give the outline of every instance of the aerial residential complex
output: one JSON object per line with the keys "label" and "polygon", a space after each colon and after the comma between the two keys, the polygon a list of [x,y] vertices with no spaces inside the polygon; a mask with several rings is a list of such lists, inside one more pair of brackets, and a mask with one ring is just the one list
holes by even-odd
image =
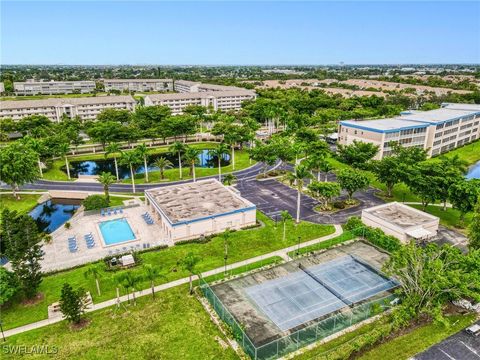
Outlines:
{"label": "aerial residential complex", "polygon": [[105,91],[117,90],[121,91],[173,91],[173,79],[105,79],[103,80]]}
{"label": "aerial residential complex", "polygon": [[96,85],[94,81],[39,81],[29,80],[25,82],[15,82],[13,83],[15,95],[31,95],[44,94],[48,95],[59,94],[86,93],[94,92]]}
{"label": "aerial residential complex", "polygon": [[145,106],[164,105],[169,107],[173,114],[181,114],[188,105],[199,105],[212,108],[214,110],[236,110],[240,109],[243,102],[247,100],[251,100],[256,98],[256,95],[254,91],[235,88],[235,90],[227,91],[210,91],[185,93],[165,94],[157,94],[147,95],[145,98]]}
{"label": "aerial residential complex", "polygon": [[256,224],[256,206],[213,178],[208,180],[200,181],[147,190],[145,192],[146,202],[168,239],[174,242],[181,240],[185,240],[222,232],[227,229],[236,230]]}
{"label": "aerial residential complex", "polygon": [[341,121],[339,127],[339,144],[347,145],[357,141],[372,143],[379,146],[379,151],[375,158],[380,159],[391,154],[392,150],[391,146],[392,142],[398,143],[405,147],[415,146],[428,150],[428,157],[438,155],[480,138],[480,105],[470,104],[460,104],[444,103],[440,109],[428,111],[407,111],[395,118],[375,120],[353,120]]}
{"label": "aerial residential complex", "polygon": [[82,120],[94,120],[101,111],[107,108],[124,109],[132,111],[135,109],[135,100],[130,96],[98,96],[100,97],[56,98],[52,98],[40,100],[8,101],[2,101],[0,104],[0,119],[5,118],[10,118],[14,120],[18,120],[26,116],[35,115],[43,115],[55,122],[59,122],[64,115],[70,118],[78,117]]}

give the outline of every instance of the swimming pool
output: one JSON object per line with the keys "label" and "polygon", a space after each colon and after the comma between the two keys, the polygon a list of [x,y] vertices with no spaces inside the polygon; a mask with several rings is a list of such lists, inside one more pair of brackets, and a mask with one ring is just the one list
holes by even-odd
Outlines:
{"label": "swimming pool", "polygon": [[135,236],[128,222],[125,218],[116,219],[102,222],[98,225],[102,234],[106,246],[114,245],[133,240],[135,240]]}

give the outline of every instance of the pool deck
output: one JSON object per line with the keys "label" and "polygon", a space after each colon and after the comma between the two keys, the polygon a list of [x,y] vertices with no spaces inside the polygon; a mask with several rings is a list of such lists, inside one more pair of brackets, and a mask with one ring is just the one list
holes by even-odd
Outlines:
{"label": "pool deck", "polygon": [[[169,241],[159,225],[156,223],[149,225],[144,221],[141,215],[149,210],[140,200],[137,201],[138,206],[123,209],[123,213],[108,215],[103,216],[99,214],[88,215],[81,211],[76,214],[70,219],[71,229],[66,229],[64,225],[51,234],[51,241],[47,244],[43,244],[44,257],[42,264],[42,271],[46,272],[65,269],[102,259],[106,256],[129,252],[132,250],[144,250],[144,244],[148,244],[152,247],[163,245],[173,246],[173,242]],[[126,218],[136,238],[135,240],[128,241],[113,245],[106,246],[98,226],[100,222],[117,219]],[[75,236],[77,241],[78,250],[72,254],[68,247],[68,238]],[[88,249],[83,235],[92,233],[95,243],[93,248]]]}

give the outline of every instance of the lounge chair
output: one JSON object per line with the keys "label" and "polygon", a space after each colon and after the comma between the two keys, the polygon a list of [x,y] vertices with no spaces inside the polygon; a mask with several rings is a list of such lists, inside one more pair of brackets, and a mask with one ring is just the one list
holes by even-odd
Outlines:
{"label": "lounge chair", "polygon": [[123,213],[123,210],[120,206],[119,211],[121,213]]}
{"label": "lounge chair", "polygon": [[113,214],[116,215],[117,214],[117,210],[116,207],[113,211]]}
{"label": "lounge chair", "polygon": [[105,212],[104,209],[101,209],[101,216],[105,216]]}
{"label": "lounge chair", "polygon": [[107,215],[111,215],[112,214],[111,209],[108,209],[107,211]]}
{"label": "lounge chair", "polygon": [[75,236],[70,238],[68,238],[68,245],[69,251],[73,253],[77,251],[78,249],[78,247]]}

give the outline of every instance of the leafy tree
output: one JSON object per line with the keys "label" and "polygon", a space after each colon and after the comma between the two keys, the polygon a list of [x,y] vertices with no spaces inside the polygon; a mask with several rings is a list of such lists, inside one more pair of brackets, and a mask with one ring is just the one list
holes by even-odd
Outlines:
{"label": "leafy tree", "polygon": [[27,136],[22,139],[26,145],[30,147],[37,155],[38,170],[39,170],[40,177],[43,177],[43,173],[42,166],[41,157],[46,151],[46,147],[44,143],[44,141]]}
{"label": "leafy tree", "polygon": [[269,144],[267,145],[262,145],[258,142],[255,147],[254,147],[249,150],[250,154],[250,158],[259,162],[263,163],[263,176],[265,177],[268,166],[274,165],[278,158],[276,148]]}
{"label": "leafy tree", "polygon": [[221,183],[221,160],[223,156],[229,154],[228,146],[224,143],[220,143],[213,149],[209,150],[209,155],[212,157],[217,157],[218,165],[218,179]]}
{"label": "leafy tree", "polygon": [[69,143],[61,143],[63,144],[59,144],[55,149],[55,152],[60,156],[64,158],[65,163],[67,172],[67,175],[69,180],[71,179],[70,172],[69,164],[68,159],[68,153],[70,152],[70,148],[68,144]]}
{"label": "leafy tree", "polygon": [[345,163],[353,166],[359,168],[364,168],[369,160],[373,159],[374,156],[378,153],[379,149],[378,145],[375,145],[371,143],[356,141],[355,139],[351,145],[338,145],[337,153],[340,160]]}
{"label": "leafy tree", "polygon": [[0,306],[4,305],[16,295],[20,289],[18,281],[14,273],[9,271],[3,267],[0,267]]}
{"label": "leafy tree", "polygon": [[196,177],[195,166],[199,161],[199,157],[202,151],[196,148],[190,147],[187,146],[185,151],[184,156],[185,161],[189,164],[189,176],[193,176],[193,181],[195,182],[196,181]]}
{"label": "leafy tree", "polygon": [[182,262],[183,269],[189,272],[189,291],[190,295],[193,294],[193,276],[196,272],[196,267],[200,259],[191,252],[189,252],[182,261],[181,264]]}
{"label": "leafy tree", "polygon": [[453,206],[460,211],[460,220],[463,221],[465,214],[469,212],[474,210],[477,199],[480,193],[480,180],[473,179],[467,180],[462,179],[462,180],[455,183],[450,186],[449,191],[449,199]]}
{"label": "leafy tree", "polygon": [[347,169],[342,169],[337,174],[337,180],[341,188],[345,190],[348,194],[349,200],[351,202],[353,198],[353,194],[357,191],[367,189],[370,183],[368,177],[359,171]]}
{"label": "leafy tree", "polygon": [[[325,162],[325,158],[316,154],[315,154],[311,156],[310,156],[306,162],[309,169],[313,172],[316,172],[317,176],[317,181],[320,181],[320,174],[321,168],[324,162]],[[313,173],[312,174],[313,177]]]}
{"label": "leafy tree", "polygon": [[468,162],[464,160],[457,154],[456,154],[452,156],[444,156],[440,157],[440,159],[443,164],[446,168],[453,168],[458,170],[462,173],[466,173],[468,169]]}
{"label": "leafy tree", "polygon": [[143,160],[145,172],[145,182],[147,182],[149,181],[148,176],[148,169],[147,158],[149,151],[149,150],[145,143],[138,145],[135,150],[138,154]]}
{"label": "leafy tree", "polygon": [[400,282],[400,291],[402,298],[402,302],[395,314],[395,321],[401,325],[412,319],[417,318],[422,315],[426,315],[438,321],[443,321],[442,308],[447,302],[465,297],[470,297],[480,301],[480,269],[477,265],[480,261],[480,251],[472,251],[464,256],[459,249],[448,245],[442,247],[432,244],[422,247],[417,247],[413,241],[409,244],[401,247],[393,253],[385,265],[386,273],[397,278]]}
{"label": "leafy tree", "polygon": [[116,180],[119,181],[119,175],[117,158],[120,154],[121,157],[122,152],[119,144],[115,142],[109,143],[106,147],[105,157],[112,155],[114,160],[115,169],[116,175]]}
{"label": "leafy tree", "polygon": [[34,150],[29,146],[21,142],[16,141],[0,149],[0,177],[1,181],[12,187],[13,195],[16,199],[20,200],[20,196],[17,193],[19,186],[37,180],[39,175],[38,171],[37,162],[38,157]]}
{"label": "leafy tree", "polygon": [[134,116],[134,121],[137,127],[141,130],[148,130],[153,128],[157,128],[163,124],[165,120],[169,118],[171,114],[171,109],[167,106],[150,106],[146,107],[141,107],[136,110]]}
{"label": "leafy tree", "polygon": [[89,136],[95,141],[100,142],[104,150],[107,143],[111,143],[122,139],[123,132],[124,130],[123,125],[115,121],[107,121],[103,122],[96,122],[91,126],[86,131]]}
{"label": "leafy tree", "polygon": [[286,239],[286,225],[287,221],[289,221],[293,219],[289,212],[287,210],[283,210],[280,214],[282,219],[283,225],[283,235],[282,240],[285,241]]}
{"label": "leafy tree", "polygon": [[230,173],[228,174],[226,174],[223,179],[223,183],[226,185],[232,185],[236,180],[237,179],[236,176]]}
{"label": "leafy tree", "polygon": [[130,122],[132,114],[129,110],[121,109],[108,108],[103,110],[97,115],[97,121],[102,122],[116,122],[122,124],[127,124]]}
{"label": "leafy tree", "polygon": [[141,159],[137,151],[130,151],[128,152],[124,152],[122,155],[120,162],[121,164],[129,166],[132,184],[132,190],[134,194],[135,192],[135,173],[137,166],[141,163]]}
{"label": "leafy tree", "polygon": [[61,292],[60,304],[60,308],[64,316],[68,322],[76,324],[80,323],[86,308],[86,295],[85,291],[81,288],[74,290],[70,284],[64,282]]}
{"label": "leafy tree", "polygon": [[27,298],[33,298],[37,293],[38,288],[42,280],[42,276],[40,262],[43,257],[43,253],[41,249],[41,241],[46,239],[46,234],[39,231],[36,223],[29,215],[23,214],[19,214],[15,211],[10,211],[6,209],[2,212],[1,233],[3,246],[2,250],[4,255],[9,259],[13,270],[19,282],[20,286]]}
{"label": "leafy tree", "polygon": [[96,210],[108,207],[109,205],[108,201],[107,200],[104,196],[98,195],[89,195],[88,197],[83,200],[82,204],[87,211],[92,210]]}
{"label": "leafy tree", "polygon": [[308,185],[308,189],[313,193],[314,197],[320,201],[320,205],[322,209],[326,209],[333,198],[339,196],[341,189],[339,183],[329,182],[325,182],[313,181]]}
{"label": "leafy tree", "polygon": [[471,249],[475,249],[480,250],[480,195],[479,195],[472,219],[471,223],[469,226],[468,236],[469,238],[469,248]]}
{"label": "leafy tree", "polygon": [[110,203],[109,190],[109,186],[115,183],[115,177],[110,173],[106,172],[102,172],[98,177],[98,181],[103,185],[104,190],[105,198],[108,204]]}
{"label": "leafy tree", "polygon": [[155,161],[154,165],[159,168],[160,172],[160,179],[164,180],[164,170],[168,168],[172,168],[173,167],[173,163],[169,160],[164,157],[160,157]]}
{"label": "leafy tree", "polygon": [[301,195],[303,191],[304,185],[304,179],[313,177],[306,166],[300,164],[295,167],[294,171],[288,174],[288,178],[291,184],[296,184],[297,192],[297,202],[296,223],[298,224],[300,221],[301,199]]}
{"label": "leafy tree", "polygon": [[176,153],[178,157],[179,169],[179,177],[180,181],[183,177],[182,176],[182,153],[186,152],[185,151],[185,145],[180,142],[176,141],[169,147],[169,151],[173,153]]}
{"label": "leafy tree", "polygon": [[409,174],[404,181],[415,195],[420,196],[423,211],[425,211],[429,203],[435,202],[438,198],[437,186],[442,180],[442,170],[438,163],[431,162],[424,162],[408,168]]}
{"label": "leafy tree", "polygon": [[328,173],[335,169],[334,168],[332,164],[326,159],[324,159],[320,164],[319,169],[326,174],[325,175],[324,182],[328,181]]}
{"label": "leafy tree", "polygon": [[102,277],[104,266],[103,266],[99,264],[92,264],[94,265],[90,265],[84,273],[85,278],[93,278],[95,281],[98,295],[100,296],[101,294],[99,279]]}

